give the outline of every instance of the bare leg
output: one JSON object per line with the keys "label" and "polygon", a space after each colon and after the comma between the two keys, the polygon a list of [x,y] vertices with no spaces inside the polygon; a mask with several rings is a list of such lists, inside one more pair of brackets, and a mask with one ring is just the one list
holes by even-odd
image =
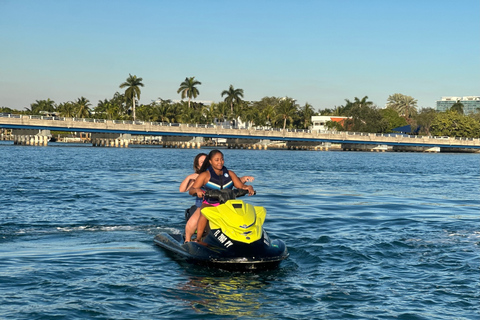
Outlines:
{"label": "bare leg", "polygon": [[201,208],[197,208],[194,213],[187,222],[185,228],[185,242],[191,241],[191,238],[197,227],[197,224],[200,216],[200,212]]}
{"label": "bare leg", "polygon": [[198,220],[197,229],[197,241],[200,241],[203,235],[203,233],[207,224],[208,220],[204,215],[200,213],[200,216]]}

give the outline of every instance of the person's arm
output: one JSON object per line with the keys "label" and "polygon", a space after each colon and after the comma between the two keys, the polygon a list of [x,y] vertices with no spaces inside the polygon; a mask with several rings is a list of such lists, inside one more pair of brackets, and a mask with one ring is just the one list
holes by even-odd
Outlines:
{"label": "person's arm", "polygon": [[209,173],[208,171],[207,171],[200,174],[199,175],[192,186],[189,190],[189,194],[192,196],[196,196],[200,198],[202,198],[204,193],[202,189],[200,188],[202,187],[207,183],[210,178]]}
{"label": "person's arm", "polygon": [[252,176],[244,176],[240,178],[239,178],[242,183],[251,182],[255,181],[254,180],[254,177]]}
{"label": "person's arm", "polygon": [[197,172],[192,174],[188,175],[182,182],[180,185],[179,190],[181,192],[185,192],[189,190],[191,188],[195,181],[198,176]]}
{"label": "person's arm", "polygon": [[255,192],[252,186],[248,185],[245,185],[237,176],[233,171],[229,170],[229,175],[231,176],[234,186],[239,189],[244,189],[249,191],[249,195],[253,195]]}

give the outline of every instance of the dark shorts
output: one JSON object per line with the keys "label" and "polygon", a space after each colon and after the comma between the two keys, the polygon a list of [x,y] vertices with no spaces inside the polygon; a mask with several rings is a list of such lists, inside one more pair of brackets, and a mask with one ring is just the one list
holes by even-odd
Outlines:
{"label": "dark shorts", "polygon": [[198,206],[194,205],[188,209],[185,210],[185,220],[188,221],[192,215],[193,215],[197,208],[197,207]]}

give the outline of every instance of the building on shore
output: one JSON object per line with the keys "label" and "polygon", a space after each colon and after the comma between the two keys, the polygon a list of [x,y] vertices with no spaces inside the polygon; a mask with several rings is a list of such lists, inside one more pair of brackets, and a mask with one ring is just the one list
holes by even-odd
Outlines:
{"label": "building on shore", "polygon": [[350,117],[336,116],[312,116],[311,120],[312,124],[311,129],[313,131],[329,131],[333,130],[327,127],[327,122],[331,121],[340,123],[342,126],[345,119],[349,118]]}
{"label": "building on shore", "polygon": [[455,103],[459,102],[463,104],[464,108],[464,114],[468,114],[478,112],[480,112],[480,96],[466,96],[464,97],[443,97],[436,102],[436,111],[443,112],[449,110]]}

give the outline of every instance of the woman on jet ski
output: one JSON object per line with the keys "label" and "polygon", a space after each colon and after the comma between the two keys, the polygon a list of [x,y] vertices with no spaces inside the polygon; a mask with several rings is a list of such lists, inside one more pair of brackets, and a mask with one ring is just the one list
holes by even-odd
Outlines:
{"label": "woman on jet ski", "polygon": [[200,170],[206,157],[207,157],[207,154],[203,153],[199,153],[194,159],[193,167],[195,172],[191,174],[186,177],[182,182],[179,188],[180,193],[181,192],[185,192],[189,190],[190,189],[200,173]]}
{"label": "woman on jet ski", "polygon": [[[218,150],[212,150],[205,160],[199,172],[201,172],[195,181],[189,192],[190,195],[202,198],[205,190],[214,189],[232,189],[234,185],[237,189],[245,189],[249,191],[249,195],[253,195],[255,192],[252,186],[245,185],[237,176],[233,171],[227,169],[224,165],[224,160],[223,153]],[[208,221],[207,218],[202,215],[200,210],[205,207],[218,205],[218,201],[214,199],[210,199],[206,198],[203,202],[202,206],[196,210],[194,214],[190,219],[194,219],[192,222],[193,225],[197,218],[197,241],[200,241]],[[191,241],[191,237],[194,231],[191,232],[186,230],[185,241]]]}
{"label": "woman on jet ski", "polygon": [[[186,241],[190,241],[192,236],[196,229],[199,216],[200,216],[200,210],[196,210],[201,207],[203,200],[203,194],[201,198],[197,197],[194,206],[188,211],[191,216],[186,215],[187,222],[185,228]],[[207,154],[203,153],[199,153],[194,159],[193,167],[195,172],[186,177],[182,182],[179,188],[179,192],[186,192],[190,190],[194,183],[197,178],[201,172],[200,170],[203,164]],[[242,183],[250,182],[254,181],[254,176],[244,176],[240,178]]]}
{"label": "woman on jet ski", "polygon": [[[194,159],[193,167],[195,172],[191,174],[186,177],[182,182],[179,188],[180,193],[181,192],[186,192],[190,190],[199,174],[201,173],[200,170],[206,157],[207,157],[207,154],[203,153],[199,153]],[[242,176],[240,179],[243,183],[250,182],[254,181],[254,177],[252,176]],[[201,201],[200,203],[199,207],[201,205]]]}

